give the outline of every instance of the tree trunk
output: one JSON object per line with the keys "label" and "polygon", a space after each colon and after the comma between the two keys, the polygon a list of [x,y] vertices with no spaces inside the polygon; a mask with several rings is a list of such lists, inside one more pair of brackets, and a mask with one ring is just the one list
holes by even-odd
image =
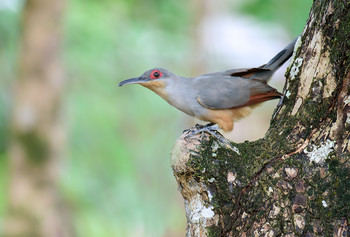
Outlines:
{"label": "tree trunk", "polygon": [[297,43],[291,65],[286,73],[287,81],[285,86],[283,102],[275,111],[269,130],[264,138],[254,142],[247,142],[239,144],[223,143],[206,134],[185,140],[183,135],[174,146],[171,157],[172,167],[180,190],[185,200],[187,223],[187,236],[350,236],[349,222],[350,218],[350,55],[350,2],[343,0],[314,1],[310,15],[302,36]]}
{"label": "tree trunk", "polygon": [[10,162],[9,209],[3,226],[4,230],[3,236],[19,236],[65,237],[71,235],[71,230],[70,220],[60,196],[58,188],[59,168],[59,163],[64,143],[64,135],[60,120],[60,110],[63,82],[63,73],[60,55],[61,47],[62,24],[65,1],[61,0],[27,0],[23,9],[21,44],[19,59],[19,77],[15,84],[14,99],[14,105],[12,117],[12,137],[9,150]]}

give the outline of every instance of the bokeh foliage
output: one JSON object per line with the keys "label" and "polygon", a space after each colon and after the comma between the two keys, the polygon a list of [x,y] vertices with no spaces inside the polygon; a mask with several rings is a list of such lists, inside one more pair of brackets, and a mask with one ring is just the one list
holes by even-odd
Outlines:
{"label": "bokeh foliage", "polygon": [[300,34],[302,28],[305,24],[312,4],[311,0],[272,0],[250,0],[242,2],[239,8],[241,12],[255,17],[263,21],[278,22],[286,28],[291,34],[293,36]]}
{"label": "bokeh foliage", "polygon": [[[188,0],[163,0],[70,0],[66,9],[63,57],[66,73],[66,88],[63,100],[62,119],[67,129],[67,146],[63,161],[61,186],[75,221],[78,236],[94,237],[109,236],[159,236],[176,235],[183,236],[185,219],[182,200],[176,190],[177,186],[171,172],[168,158],[173,144],[184,128],[182,115],[150,92],[138,86],[117,89],[117,83],[124,79],[138,76],[144,71],[156,66],[166,67],[179,74],[186,75],[190,72],[193,18],[195,10]],[[9,137],[12,85],[17,75],[17,53],[19,48],[20,12],[20,5],[17,11],[6,9],[0,9],[0,193],[5,194],[8,181],[8,169],[6,149]],[[239,9],[244,13],[270,21],[281,21],[293,35],[299,34],[306,19],[312,1],[298,0],[279,1],[275,0],[256,0],[241,3]],[[0,232],[1,230],[1,217],[5,214],[6,195],[0,195]]]}
{"label": "bokeh foliage", "polygon": [[8,162],[6,153],[6,149],[9,142],[10,118],[10,110],[12,102],[10,97],[11,93],[11,83],[15,77],[15,65],[19,31],[19,15],[10,11],[0,9],[0,194],[0,231],[2,227],[2,222],[1,220],[4,214],[6,206],[6,191],[8,183]]}

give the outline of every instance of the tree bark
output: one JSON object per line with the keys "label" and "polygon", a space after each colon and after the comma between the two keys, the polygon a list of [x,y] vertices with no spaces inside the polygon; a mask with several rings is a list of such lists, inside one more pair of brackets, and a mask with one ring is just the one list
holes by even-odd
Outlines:
{"label": "tree bark", "polygon": [[187,224],[187,236],[350,236],[349,222],[350,218],[350,70],[350,2],[342,0],[314,1],[311,12],[303,33],[296,45],[291,64],[286,73],[286,82],[282,104],[276,108],[270,127],[265,137],[257,141],[237,144],[221,142],[205,133],[186,140],[183,135],[176,143],[171,154],[171,162],[175,177],[185,201]]}
{"label": "tree bark", "polygon": [[61,0],[27,0],[23,10],[21,44],[19,59],[19,77],[15,84],[14,97],[14,105],[12,117],[12,136],[9,151],[10,162],[9,209],[3,227],[3,236],[21,236],[64,237],[72,235],[70,219],[60,195],[58,187],[59,169],[59,164],[64,145],[64,135],[60,119],[60,111],[63,83],[63,72],[60,54],[63,16],[65,1]]}

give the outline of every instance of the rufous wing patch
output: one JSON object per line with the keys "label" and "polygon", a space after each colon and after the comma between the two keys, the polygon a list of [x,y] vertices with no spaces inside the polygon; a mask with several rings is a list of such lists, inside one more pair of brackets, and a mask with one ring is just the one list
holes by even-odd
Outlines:
{"label": "rufous wing patch", "polygon": [[243,105],[244,106],[248,106],[260,103],[268,100],[277,99],[281,97],[283,95],[277,91],[273,90],[275,91],[270,91],[266,93],[260,94],[251,95],[248,102]]}

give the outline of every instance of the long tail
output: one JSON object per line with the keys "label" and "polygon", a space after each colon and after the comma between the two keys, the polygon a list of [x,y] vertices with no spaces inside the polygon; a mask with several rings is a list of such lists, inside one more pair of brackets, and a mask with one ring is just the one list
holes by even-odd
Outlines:
{"label": "long tail", "polygon": [[258,72],[254,74],[254,78],[257,78],[262,79],[268,81],[274,72],[280,67],[292,56],[294,48],[294,46],[298,38],[299,37],[297,37],[281,51],[275,56],[266,64],[262,66],[262,69],[266,69],[266,71]]}

